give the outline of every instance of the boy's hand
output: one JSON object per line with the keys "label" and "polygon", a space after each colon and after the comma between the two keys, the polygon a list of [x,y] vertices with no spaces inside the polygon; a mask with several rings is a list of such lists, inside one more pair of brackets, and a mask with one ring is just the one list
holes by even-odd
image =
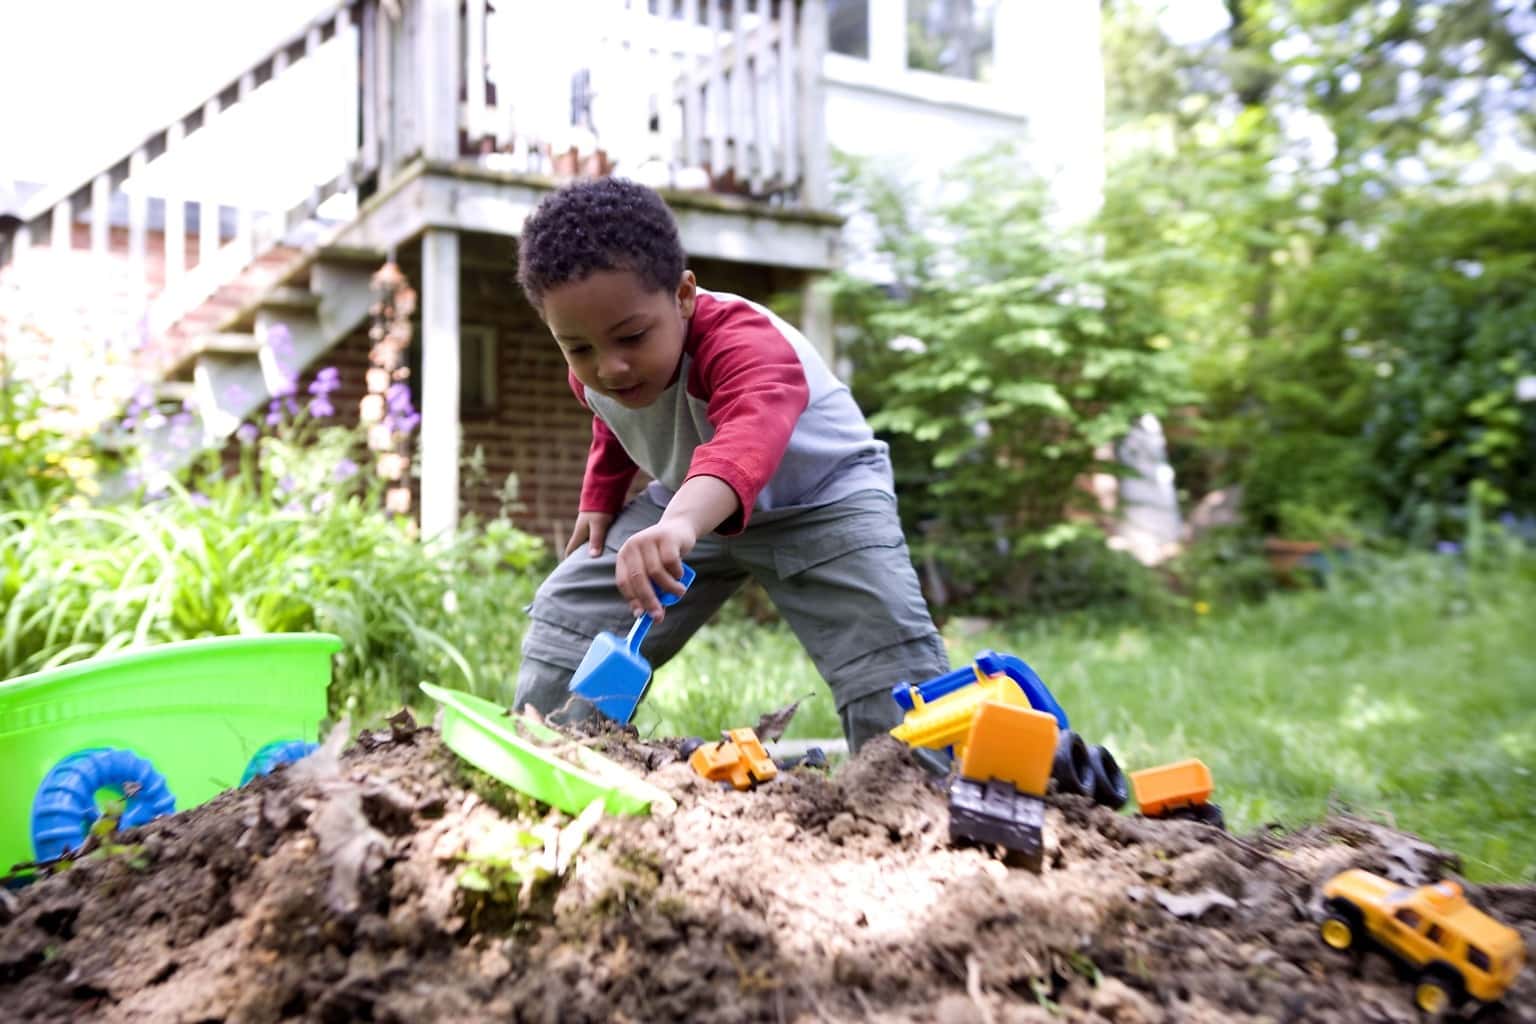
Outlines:
{"label": "boy's hand", "polygon": [[608,530],[615,517],[611,514],[593,511],[585,511],[578,514],[572,534],[564,549],[564,556],[569,556],[586,542],[590,554],[595,557],[601,554]]}
{"label": "boy's hand", "polygon": [[683,571],[683,558],[691,552],[697,541],[697,534],[692,525],[683,518],[669,518],[638,532],[628,539],[619,549],[615,573],[616,585],[628,602],[634,615],[648,614],[658,623],[663,617],[664,611],[653,585],[681,597],[686,591],[681,582]]}

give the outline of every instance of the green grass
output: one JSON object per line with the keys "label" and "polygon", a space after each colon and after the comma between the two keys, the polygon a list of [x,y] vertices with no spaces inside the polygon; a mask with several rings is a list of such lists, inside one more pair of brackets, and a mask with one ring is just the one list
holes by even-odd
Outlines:
{"label": "green grass", "polygon": [[[1290,829],[1322,817],[1333,806],[1380,818],[1461,854],[1469,876],[1480,880],[1536,881],[1536,561],[1527,554],[1475,572],[1452,560],[1425,556],[1358,563],[1326,590],[1282,595],[1260,605],[1221,609],[1180,622],[1108,623],[1081,616],[947,639],[956,664],[987,647],[1018,654],[1035,666],[1088,740],[1107,744],[1128,771],[1196,755],[1212,768],[1220,801],[1234,830],[1245,831],[1273,822]],[[644,733],[710,735],[723,726],[750,724],[762,713],[811,692],[789,736],[838,736],[837,718],[823,686],[789,631],[735,622],[707,629],[660,674],[636,722]]]}

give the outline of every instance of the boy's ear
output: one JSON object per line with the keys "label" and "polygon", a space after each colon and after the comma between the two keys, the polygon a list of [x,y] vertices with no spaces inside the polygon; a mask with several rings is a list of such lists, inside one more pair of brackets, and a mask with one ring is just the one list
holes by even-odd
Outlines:
{"label": "boy's ear", "polygon": [[694,309],[697,293],[696,277],[691,270],[686,270],[682,273],[679,283],[676,296],[681,315],[685,318],[692,317]]}

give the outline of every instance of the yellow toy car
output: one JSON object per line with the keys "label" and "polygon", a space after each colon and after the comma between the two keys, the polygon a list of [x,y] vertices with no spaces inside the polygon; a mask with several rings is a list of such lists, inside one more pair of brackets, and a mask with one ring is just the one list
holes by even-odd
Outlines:
{"label": "yellow toy car", "polygon": [[1443,881],[1417,888],[1407,888],[1364,870],[1351,869],[1334,876],[1322,887],[1326,915],[1319,928],[1324,943],[1337,950],[1351,950],[1368,938],[1417,971],[1413,1002],[1426,1013],[1439,1014],[1471,998],[1485,1003],[1497,1001],[1511,987],[1523,964],[1525,950],[1519,933],[1472,906],[1456,881]]}

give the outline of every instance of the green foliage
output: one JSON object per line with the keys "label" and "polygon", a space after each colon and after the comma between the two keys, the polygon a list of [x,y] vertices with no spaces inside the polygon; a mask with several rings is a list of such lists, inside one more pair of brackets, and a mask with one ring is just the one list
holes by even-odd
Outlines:
{"label": "green foliage", "polygon": [[1270,595],[1276,586],[1275,574],[1264,554],[1261,538],[1246,527],[1226,526],[1208,530],[1190,544],[1169,567],[1196,608],[1205,611],[1213,607],[1226,608],[1258,601]]}
{"label": "green foliage", "polygon": [[1060,528],[1064,515],[1092,500],[1075,482],[1098,465],[1094,450],[1119,438],[1138,414],[1161,410],[1178,397],[1179,358],[1168,350],[1166,326],[1153,297],[1157,253],[1134,253],[1124,259],[1105,259],[1089,240],[1052,224],[1044,188],[1013,153],[1000,151],[975,159],[955,175],[947,201],[925,205],[894,183],[855,163],[848,166],[851,193],[878,228],[877,251],[896,279],[887,289],[847,276],[838,283],[839,322],[846,325],[842,345],[857,369],[853,387],[872,423],[890,442],[905,518],[930,528],[910,530],[917,557],[935,556],[960,590],[982,605],[992,602],[1013,561],[1057,547],[1081,531]]}
{"label": "green foliage", "polygon": [[[113,462],[90,438],[84,438],[53,422],[52,408],[35,386],[25,381],[14,379],[0,382],[0,508],[11,510],[45,510],[55,508],[72,499],[80,499],[96,491],[99,468]],[[0,359],[0,375],[5,374],[5,364]]]}
{"label": "green foliage", "polygon": [[1362,4],[1320,0],[1229,0],[1229,26],[1207,42],[1178,47],[1166,41],[1144,4],[1123,0],[1105,8],[1112,159],[1102,229],[1111,256],[1170,249],[1184,254],[1196,273],[1160,283],[1157,302],[1187,354],[1200,405],[1182,418],[1170,454],[1190,497],[1230,484],[1244,484],[1244,511],[1253,529],[1300,538],[1361,538],[1382,529],[1420,541],[1465,535],[1474,505],[1485,515],[1530,513],[1531,408],[1516,405],[1512,382],[1529,371],[1527,335],[1532,205],[1519,179],[1486,150],[1492,137],[1530,150],[1536,63],[1521,47],[1522,20],[1513,7],[1431,1],[1413,4]]}
{"label": "green foliage", "polygon": [[1377,486],[1384,495],[1399,496],[1392,523],[1398,532],[1425,539],[1466,537],[1474,505],[1485,515],[1536,511],[1536,403],[1517,401],[1515,381],[1536,371],[1536,203],[1475,201],[1410,207],[1382,243],[1374,298],[1362,319],[1361,334],[1376,369],[1367,433]]}
{"label": "green foliage", "polygon": [[362,455],[356,432],[301,420],[243,449],[238,470],[228,473],[212,455],[189,478],[142,504],[12,511],[0,516],[0,677],[8,678],[122,648],[212,635],[319,630],[336,632],[345,642],[336,664],[333,706],[373,711],[416,698],[416,684],[423,679],[509,700],[517,660],[519,624],[514,611],[529,600],[545,556],[542,543],[502,521],[466,524],[451,543],[424,546],[412,536],[410,524],[379,512],[379,484],[367,481],[350,457]]}

